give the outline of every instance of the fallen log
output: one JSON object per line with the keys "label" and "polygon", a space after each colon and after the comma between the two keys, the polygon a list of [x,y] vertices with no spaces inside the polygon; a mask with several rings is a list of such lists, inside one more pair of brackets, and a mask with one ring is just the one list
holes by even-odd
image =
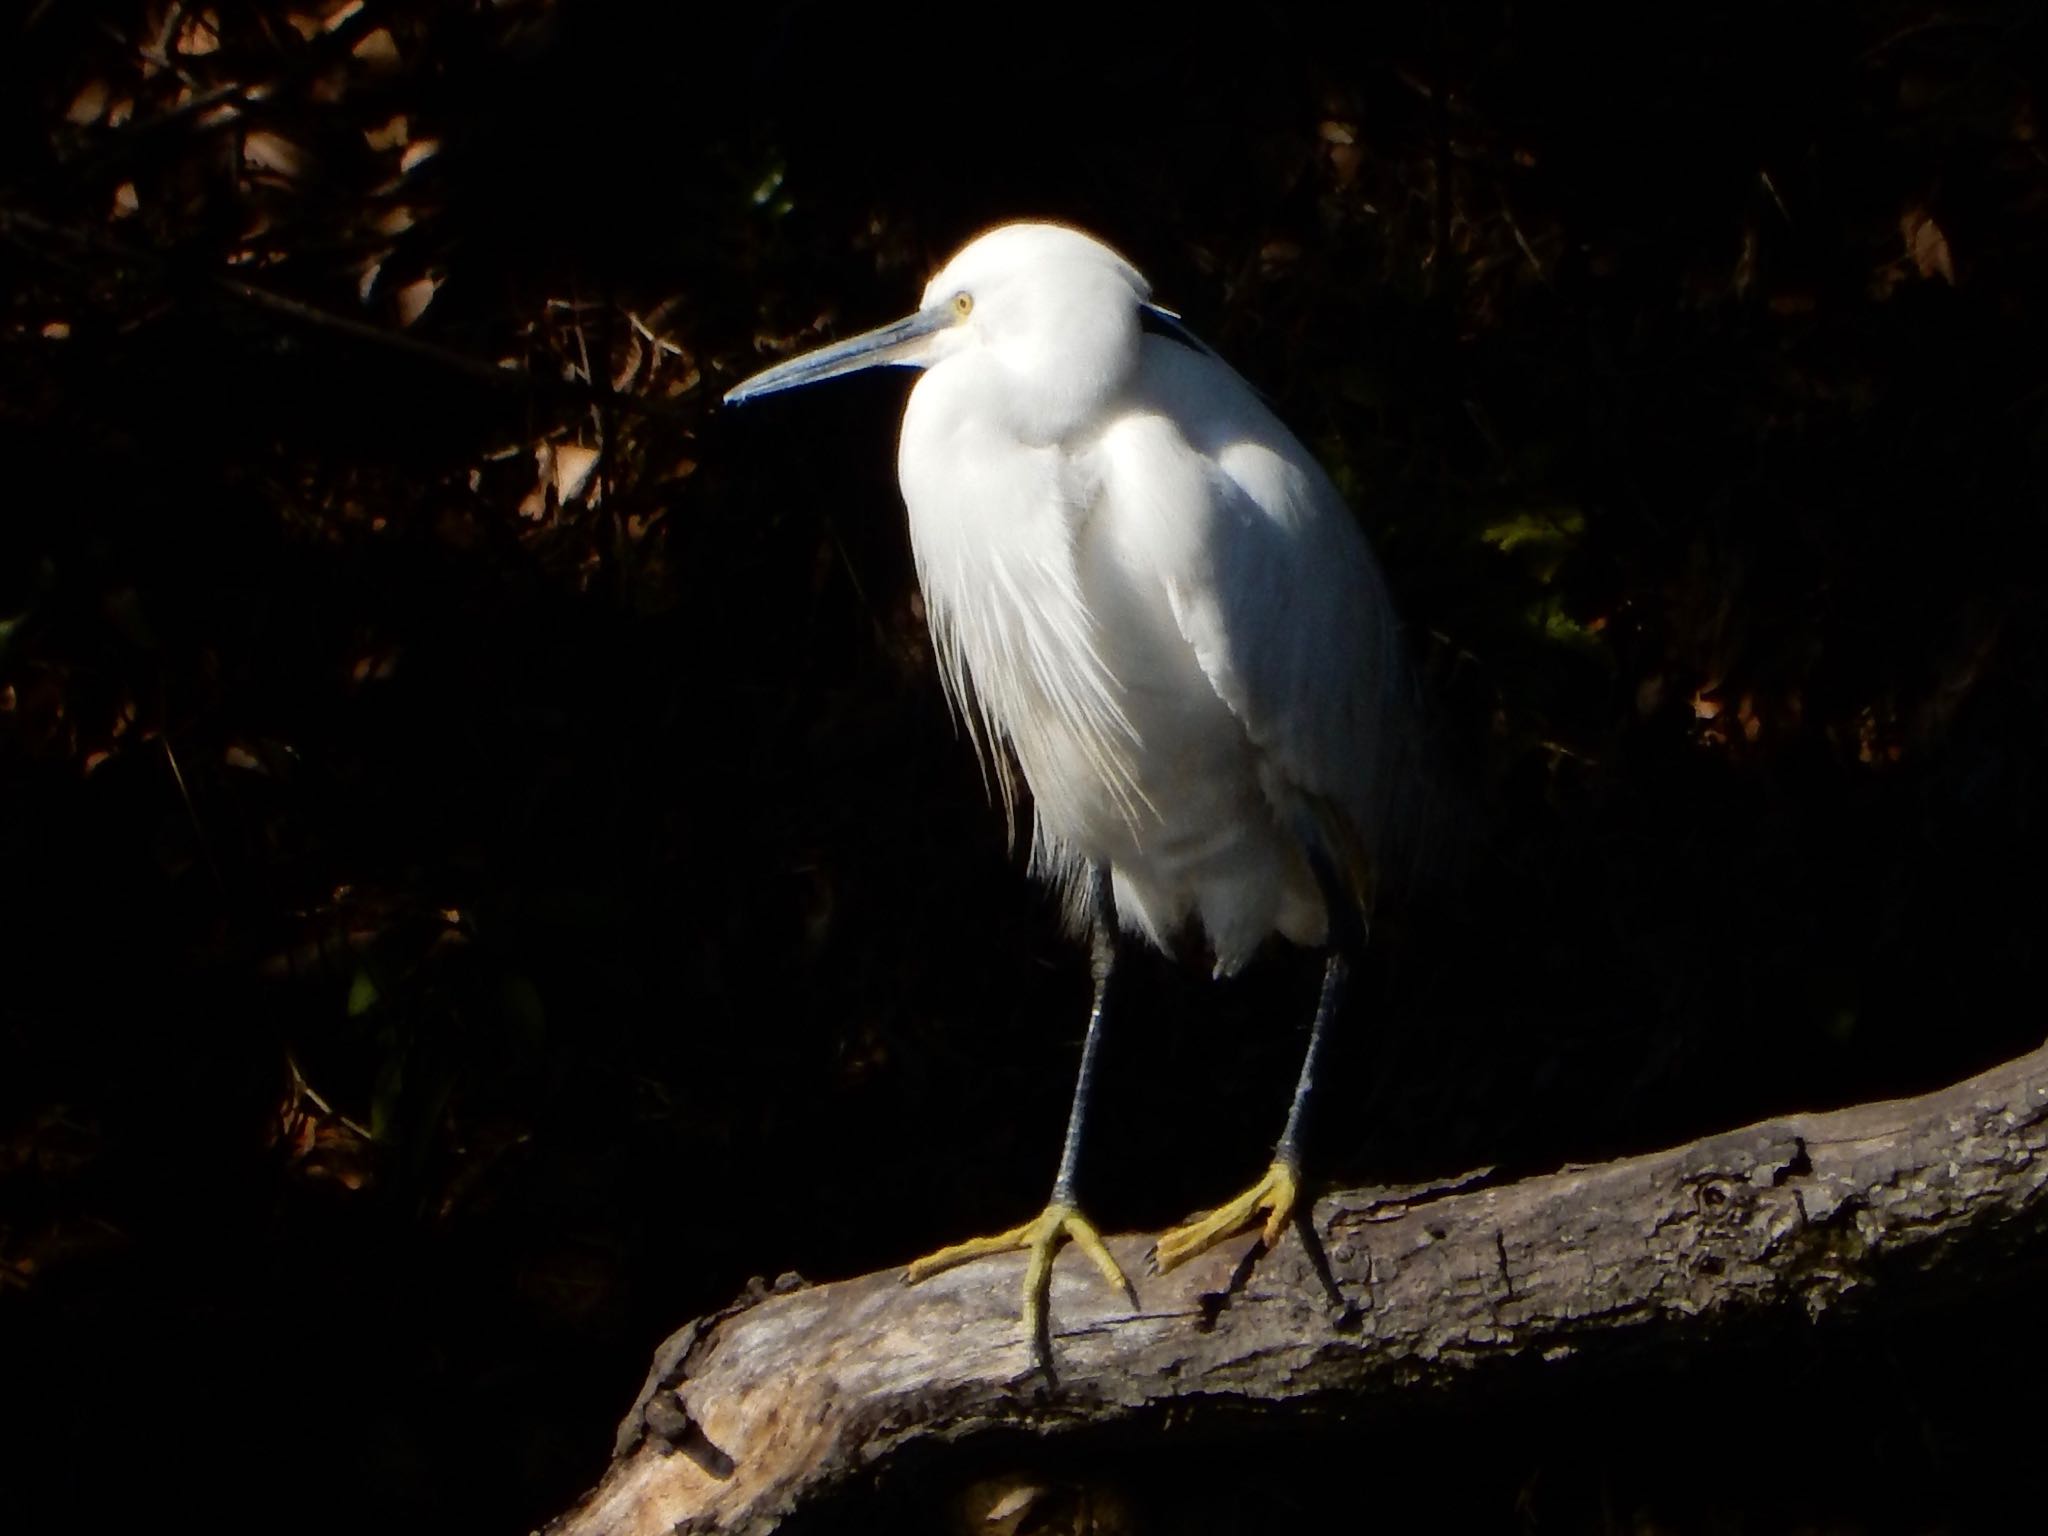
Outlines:
{"label": "fallen log", "polygon": [[1888,1294],[1963,1296],[1986,1257],[2039,1249],[2048,1220],[2048,1045],[1955,1086],[1922,1096],[1777,1119],[1659,1152],[1497,1184],[1484,1173],[1418,1189],[1345,1189],[1318,1200],[1311,1220],[1262,1257],[1250,1233],[1163,1277],[1144,1274],[1151,1234],[1114,1238],[1110,1246],[1140,1289],[1134,1312],[1077,1256],[1063,1253],[1052,1284],[1053,1372],[1039,1368],[1017,1318],[1022,1255],[984,1260],[907,1288],[897,1269],[815,1287],[788,1277],[684,1328],[663,1344],[600,1484],[549,1527],[557,1536],[758,1533],[911,1453],[1002,1434],[1069,1435],[1166,1423],[1216,1405],[1234,1415],[1293,1414],[1420,1388],[1472,1391],[1511,1361],[1568,1374],[1582,1358],[1679,1352],[1734,1324],[1774,1314],[1820,1319]]}

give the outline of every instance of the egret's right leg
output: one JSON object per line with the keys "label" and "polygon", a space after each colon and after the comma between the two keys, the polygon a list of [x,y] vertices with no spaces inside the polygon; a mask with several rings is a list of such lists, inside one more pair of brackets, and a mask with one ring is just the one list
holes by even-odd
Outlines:
{"label": "egret's right leg", "polygon": [[1037,1218],[1006,1231],[952,1245],[915,1261],[905,1270],[905,1283],[915,1283],[936,1273],[980,1257],[1021,1250],[1030,1254],[1024,1281],[1022,1312],[1027,1337],[1042,1362],[1048,1357],[1050,1333],[1047,1310],[1052,1262],[1061,1244],[1070,1239],[1091,1258],[1107,1282],[1122,1291],[1134,1308],[1137,1295],[1096,1229],[1078,1209],[1077,1174],[1085,1121],[1118,953],[1118,934],[1108,866],[1095,866],[1090,873],[1093,999],[1060,1162],[1048,1205]]}

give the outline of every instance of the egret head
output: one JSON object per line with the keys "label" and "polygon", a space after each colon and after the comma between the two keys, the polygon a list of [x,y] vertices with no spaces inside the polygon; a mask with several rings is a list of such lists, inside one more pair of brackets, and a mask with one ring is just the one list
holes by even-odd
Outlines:
{"label": "egret head", "polygon": [[735,386],[724,398],[728,404],[882,365],[935,369],[954,359],[976,358],[990,371],[984,381],[998,394],[1014,429],[1027,440],[1050,441],[1075,429],[1118,387],[1135,363],[1150,287],[1136,270],[1112,249],[1080,231],[1050,223],[1017,223],[987,231],[963,248],[929,282],[917,312],[887,326],[838,342],[773,367]]}

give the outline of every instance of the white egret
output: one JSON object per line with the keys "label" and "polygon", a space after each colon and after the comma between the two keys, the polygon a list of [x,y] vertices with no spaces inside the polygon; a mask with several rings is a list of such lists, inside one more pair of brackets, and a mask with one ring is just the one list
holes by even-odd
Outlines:
{"label": "white egret", "polygon": [[1296,1211],[1307,1110],[1328,1028],[1363,937],[1389,828],[1396,757],[1402,745],[1399,632],[1381,575],[1355,519],[1319,465],[1235,372],[1151,302],[1146,279],[1109,247],[1070,227],[1020,222],[979,235],[932,278],[914,315],[770,368],[729,391],[728,404],[886,364],[921,369],[902,420],[897,468],[942,683],[1010,811],[1019,769],[1031,795],[1031,871],[1063,893],[1071,927],[1090,936],[1095,990],[1061,1160],[1046,1210],[1023,1226],[936,1252],[909,1267],[909,1281],[989,1253],[1026,1249],[1024,1324],[1041,1358],[1048,1358],[1047,1300],[1053,1255],[1071,1237],[1135,1304],[1135,1292],[1078,1204],[1079,1151],[1121,932],[1161,946],[1192,925],[1205,937],[1218,976],[1237,971],[1269,934],[1328,950],[1322,990],[1293,1100],[1269,1170],[1244,1194],[1161,1239],[1152,1261],[1168,1269],[1256,1221],[1270,1249]]}

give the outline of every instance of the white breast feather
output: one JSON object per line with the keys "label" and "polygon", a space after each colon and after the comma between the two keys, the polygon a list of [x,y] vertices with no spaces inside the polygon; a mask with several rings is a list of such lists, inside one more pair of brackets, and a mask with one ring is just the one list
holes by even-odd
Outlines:
{"label": "white breast feather", "polygon": [[1075,515],[1058,500],[1018,509],[1011,497],[1007,525],[1001,516],[936,510],[924,517],[913,507],[913,543],[942,685],[981,762],[985,779],[992,776],[1014,836],[1016,793],[1012,753],[1033,790],[1036,820],[1072,825],[1089,785],[1101,785],[1133,830],[1153,811],[1137,782],[1133,764],[1141,743],[1119,700],[1119,683],[1099,650],[1095,624],[1081,596],[1074,554]]}

